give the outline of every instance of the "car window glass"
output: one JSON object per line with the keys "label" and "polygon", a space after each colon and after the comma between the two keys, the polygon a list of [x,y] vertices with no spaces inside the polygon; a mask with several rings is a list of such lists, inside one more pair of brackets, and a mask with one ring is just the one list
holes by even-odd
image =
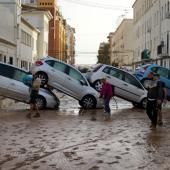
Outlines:
{"label": "car window glass", "polygon": [[53,68],[55,68],[55,69],[65,73],[65,71],[67,66],[63,63],[58,62],[54,62]]}
{"label": "car window glass", "polygon": [[84,78],[79,72],[74,69],[70,67],[68,73],[69,76],[76,80],[80,83],[81,79],[82,80],[85,82],[86,82]]}
{"label": "car window glass", "polygon": [[14,72],[13,79],[15,79],[15,80],[23,82],[24,77],[28,74],[27,73],[21,70],[15,69]]}
{"label": "car window glass", "polygon": [[111,69],[109,74],[114,77],[119,78],[117,79],[123,80],[123,76],[124,78],[123,74],[124,73],[120,70],[113,68]]}
{"label": "car window glass", "polygon": [[47,64],[53,67],[54,63],[54,61],[52,60],[48,60],[44,62],[48,63]]}
{"label": "car window glass", "polygon": [[14,78],[13,77],[14,72],[13,67],[8,66],[3,64],[0,64],[0,75],[10,78]]}
{"label": "car window glass", "polygon": [[139,88],[143,88],[142,87],[140,84],[132,75],[125,73],[125,82],[126,82],[130,84]]}
{"label": "car window glass", "polygon": [[111,67],[105,67],[103,70],[104,73],[109,74],[110,68]]}
{"label": "car window glass", "polygon": [[151,70],[152,72],[156,73],[158,68],[159,67],[152,67]]}
{"label": "car window glass", "polygon": [[161,76],[168,78],[169,71],[167,70],[169,69],[162,68],[158,68],[157,73]]}

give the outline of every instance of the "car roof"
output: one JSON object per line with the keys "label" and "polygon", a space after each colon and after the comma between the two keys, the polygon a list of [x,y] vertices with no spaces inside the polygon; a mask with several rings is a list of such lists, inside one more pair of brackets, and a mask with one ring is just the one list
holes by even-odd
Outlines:
{"label": "car roof", "polygon": [[0,63],[1,64],[6,65],[14,68],[19,69],[27,73],[29,73],[29,71],[22,68],[20,68],[14,65],[2,62],[1,60]]}
{"label": "car roof", "polygon": [[52,60],[57,61],[64,64],[69,66],[76,70],[85,78],[86,78],[79,70],[79,69],[75,67],[75,66],[65,62],[56,58],[49,56],[39,59],[42,60]]}

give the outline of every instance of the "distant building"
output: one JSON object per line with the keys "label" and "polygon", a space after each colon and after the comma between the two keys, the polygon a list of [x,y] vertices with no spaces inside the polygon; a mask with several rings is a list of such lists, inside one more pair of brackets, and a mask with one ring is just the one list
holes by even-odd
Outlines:
{"label": "distant building", "polygon": [[37,58],[41,58],[48,55],[48,47],[49,39],[48,38],[49,34],[49,21],[53,18],[51,14],[48,10],[41,10],[37,8],[31,10],[30,8],[29,10],[29,6],[22,6],[23,10],[22,11],[22,17],[27,21],[33,25],[34,25],[35,28],[39,30],[39,32],[37,42],[36,41],[38,51],[37,52]]}
{"label": "distant building", "polygon": [[71,64],[75,64],[75,34],[74,36],[75,32],[75,29],[70,26],[71,25],[66,24],[66,62]]}
{"label": "distant building", "polygon": [[167,0],[150,0],[146,1],[136,0],[134,4],[133,3],[134,25],[134,36],[135,34],[134,51],[135,51],[134,56],[136,64],[141,64],[149,62],[153,62],[161,65],[168,68],[170,67],[170,21],[170,2]]}
{"label": "distant building", "polygon": [[110,57],[110,63],[113,65],[120,67],[128,66],[132,66],[134,61],[134,53],[133,49],[134,45],[134,34],[132,30],[133,30],[133,19],[123,19],[121,23],[118,27],[114,33],[110,33],[108,37],[109,38],[110,50],[109,49]]}
{"label": "distant building", "polygon": [[[36,28],[23,18],[22,17],[21,5],[21,1],[7,0],[0,0],[0,5],[1,3],[0,10],[0,60],[6,63],[12,64],[22,68],[28,69],[31,67],[33,60],[34,57],[37,57],[37,41],[39,32]],[[5,17],[6,22],[4,22],[4,15]]]}

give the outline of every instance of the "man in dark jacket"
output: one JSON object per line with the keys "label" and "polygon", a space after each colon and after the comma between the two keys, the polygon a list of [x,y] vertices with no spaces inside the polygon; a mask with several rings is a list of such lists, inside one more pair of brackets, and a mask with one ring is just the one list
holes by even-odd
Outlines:
{"label": "man in dark jacket", "polygon": [[156,128],[157,124],[157,119],[159,111],[161,112],[162,103],[165,98],[166,100],[165,87],[165,83],[159,80],[159,74],[153,74],[153,76],[148,83],[148,87],[147,102],[146,112],[148,116],[151,121],[151,128]]}

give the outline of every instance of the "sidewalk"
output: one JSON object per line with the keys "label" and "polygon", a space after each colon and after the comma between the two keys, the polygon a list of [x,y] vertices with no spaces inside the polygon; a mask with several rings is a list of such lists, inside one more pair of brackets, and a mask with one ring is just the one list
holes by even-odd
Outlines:
{"label": "sidewalk", "polygon": [[[158,170],[170,169],[170,119],[169,110],[164,111],[164,127],[159,127],[154,131],[149,129],[150,123],[144,111],[131,108],[127,109],[112,110],[112,121],[108,122],[103,121],[102,113],[102,109],[94,110],[83,110],[79,116],[77,112],[51,111],[41,111],[41,118],[34,118],[31,120],[25,118],[27,110],[6,111],[10,113],[6,116],[1,116],[0,123],[0,170],[29,170],[33,169],[44,170],[111,170],[133,170],[142,169],[151,170],[160,169]],[[92,121],[91,118],[92,114],[96,114],[97,121]],[[1,115],[2,110],[0,112]]]}

